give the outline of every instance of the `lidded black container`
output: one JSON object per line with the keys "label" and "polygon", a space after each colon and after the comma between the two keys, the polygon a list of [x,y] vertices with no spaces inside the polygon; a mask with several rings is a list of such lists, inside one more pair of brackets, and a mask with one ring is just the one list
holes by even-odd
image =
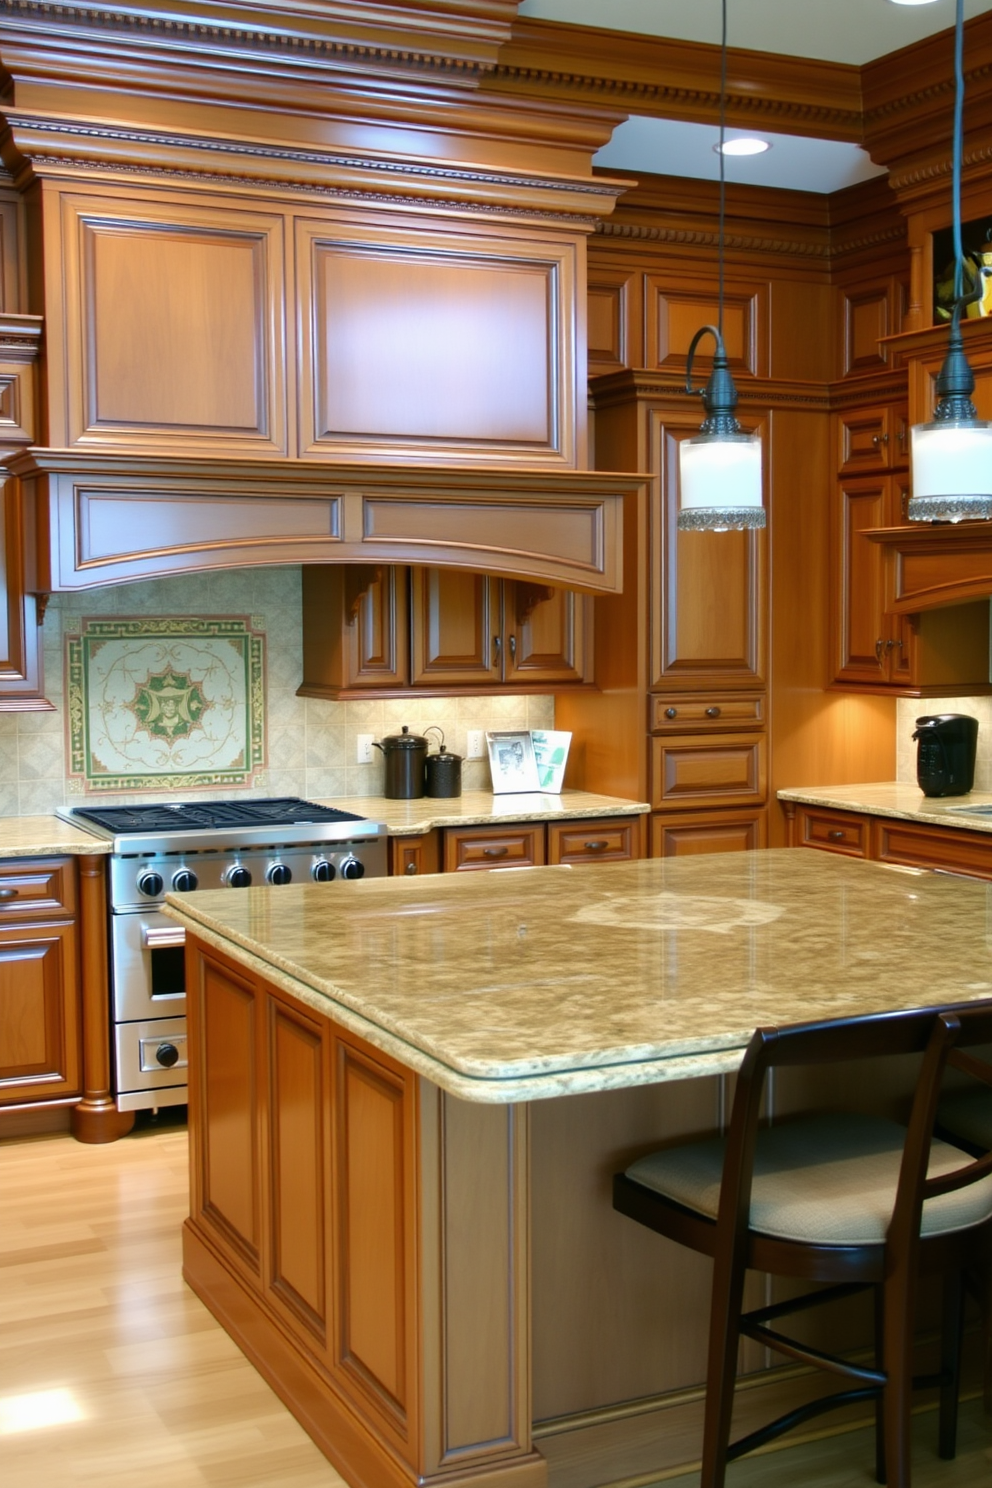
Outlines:
{"label": "lidded black container", "polygon": [[425,733],[436,732],[440,737],[438,752],[428,754],[425,761],[426,783],[426,795],[431,798],[453,798],[460,797],[462,788],[461,779],[462,757],[446,750],[443,732],[438,726],[431,725],[426,728]]}
{"label": "lidded black container", "polygon": [[973,787],[977,742],[978,720],[969,715],[954,714],[920,716],[913,737],[917,742],[917,777],[920,788],[925,796],[956,796],[966,794]]}
{"label": "lidded black container", "polygon": [[384,796],[389,799],[415,799],[423,796],[425,787],[425,763],[428,745],[427,737],[410,734],[408,725],[403,725],[400,734],[387,736],[381,742],[373,741],[373,746],[383,752],[385,768]]}

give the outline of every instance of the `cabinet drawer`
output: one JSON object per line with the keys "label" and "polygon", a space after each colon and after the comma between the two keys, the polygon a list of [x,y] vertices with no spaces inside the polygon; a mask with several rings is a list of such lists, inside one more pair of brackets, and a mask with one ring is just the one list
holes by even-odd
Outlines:
{"label": "cabinet drawer", "polygon": [[504,828],[460,828],[446,829],[444,836],[444,871],[474,870],[501,867],[542,865],[545,861],[544,836],[544,823],[536,823],[528,826],[516,825]]}
{"label": "cabinet drawer", "polygon": [[0,862],[0,919],[9,920],[71,914],[75,911],[76,900],[74,867],[71,859],[40,860],[35,858]]}
{"label": "cabinet drawer", "polygon": [[917,827],[901,821],[882,819],[879,824],[875,856],[881,862],[941,870],[984,878],[992,879],[992,834],[975,833],[924,826]]}
{"label": "cabinet drawer", "polygon": [[798,844],[863,858],[869,856],[869,822],[867,818],[820,809],[800,808],[798,812]]}
{"label": "cabinet drawer", "polygon": [[696,696],[655,694],[649,698],[649,731],[670,733],[763,728],[765,720],[765,700],[763,695]]}
{"label": "cabinet drawer", "polygon": [[621,818],[617,819],[595,819],[583,822],[552,822],[548,824],[548,864],[628,860],[639,856],[638,846],[639,818]]}
{"label": "cabinet drawer", "polygon": [[766,792],[766,741],[763,735],[726,735],[719,738],[688,737],[673,739],[658,737],[652,738],[652,781],[651,802],[652,808],[764,804]]}
{"label": "cabinet drawer", "polygon": [[751,850],[767,847],[767,816],[765,811],[735,811],[715,813],[699,812],[676,815],[664,813],[651,817],[651,852],[654,857],[682,856]]}

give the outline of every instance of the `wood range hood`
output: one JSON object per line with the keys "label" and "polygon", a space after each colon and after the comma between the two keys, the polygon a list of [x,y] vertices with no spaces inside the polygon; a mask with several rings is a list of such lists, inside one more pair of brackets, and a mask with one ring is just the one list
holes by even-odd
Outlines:
{"label": "wood range hood", "polygon": [[283,7],[198,3],[44,8],[0,0],[0,56],[5,74],[0,215],[3,255],[16,238],[27,266],[17,309],[0,322],[0,421],[26,545],[25,582],[37,593],[260,562],[454,565],[604,593],[620,590],[622,503],[641,480],[586,470],[586,238],[627,184],[592,176],[591,157],[623,115],[602,106],[501,96],[488,87],[517,8],[514,0],[428,0],[406,8],[400,35],[393,4],[301,1]]}

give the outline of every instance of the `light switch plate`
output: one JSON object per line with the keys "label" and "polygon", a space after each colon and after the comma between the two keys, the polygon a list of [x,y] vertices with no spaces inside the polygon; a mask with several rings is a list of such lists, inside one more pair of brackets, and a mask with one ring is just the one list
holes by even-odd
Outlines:
{"label": "light switch plate", "polygon": [[373,762],[373,746],[374,734],[357,734],[356,762],[360,764]]}
{"label": "light switch plate", "polygon": [[484,730],[467,730],[466,758],[475,759],[486,757]]}

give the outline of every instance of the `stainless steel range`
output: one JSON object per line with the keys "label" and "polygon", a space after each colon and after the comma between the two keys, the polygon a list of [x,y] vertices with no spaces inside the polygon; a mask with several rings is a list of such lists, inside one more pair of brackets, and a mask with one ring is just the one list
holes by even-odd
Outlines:
{"label": "stainless steel range", "polygon": [[386,874],[386,826],[352,814],[295,798],[76,808],[58,811],[59,816],[113,844],[109,858],[110,960],[118,1109],[130,1110],[185,1103],[186,1097],[184,930],[159,910],[165,893],[308,882],[327,884],[331,893],[350,880]]}

